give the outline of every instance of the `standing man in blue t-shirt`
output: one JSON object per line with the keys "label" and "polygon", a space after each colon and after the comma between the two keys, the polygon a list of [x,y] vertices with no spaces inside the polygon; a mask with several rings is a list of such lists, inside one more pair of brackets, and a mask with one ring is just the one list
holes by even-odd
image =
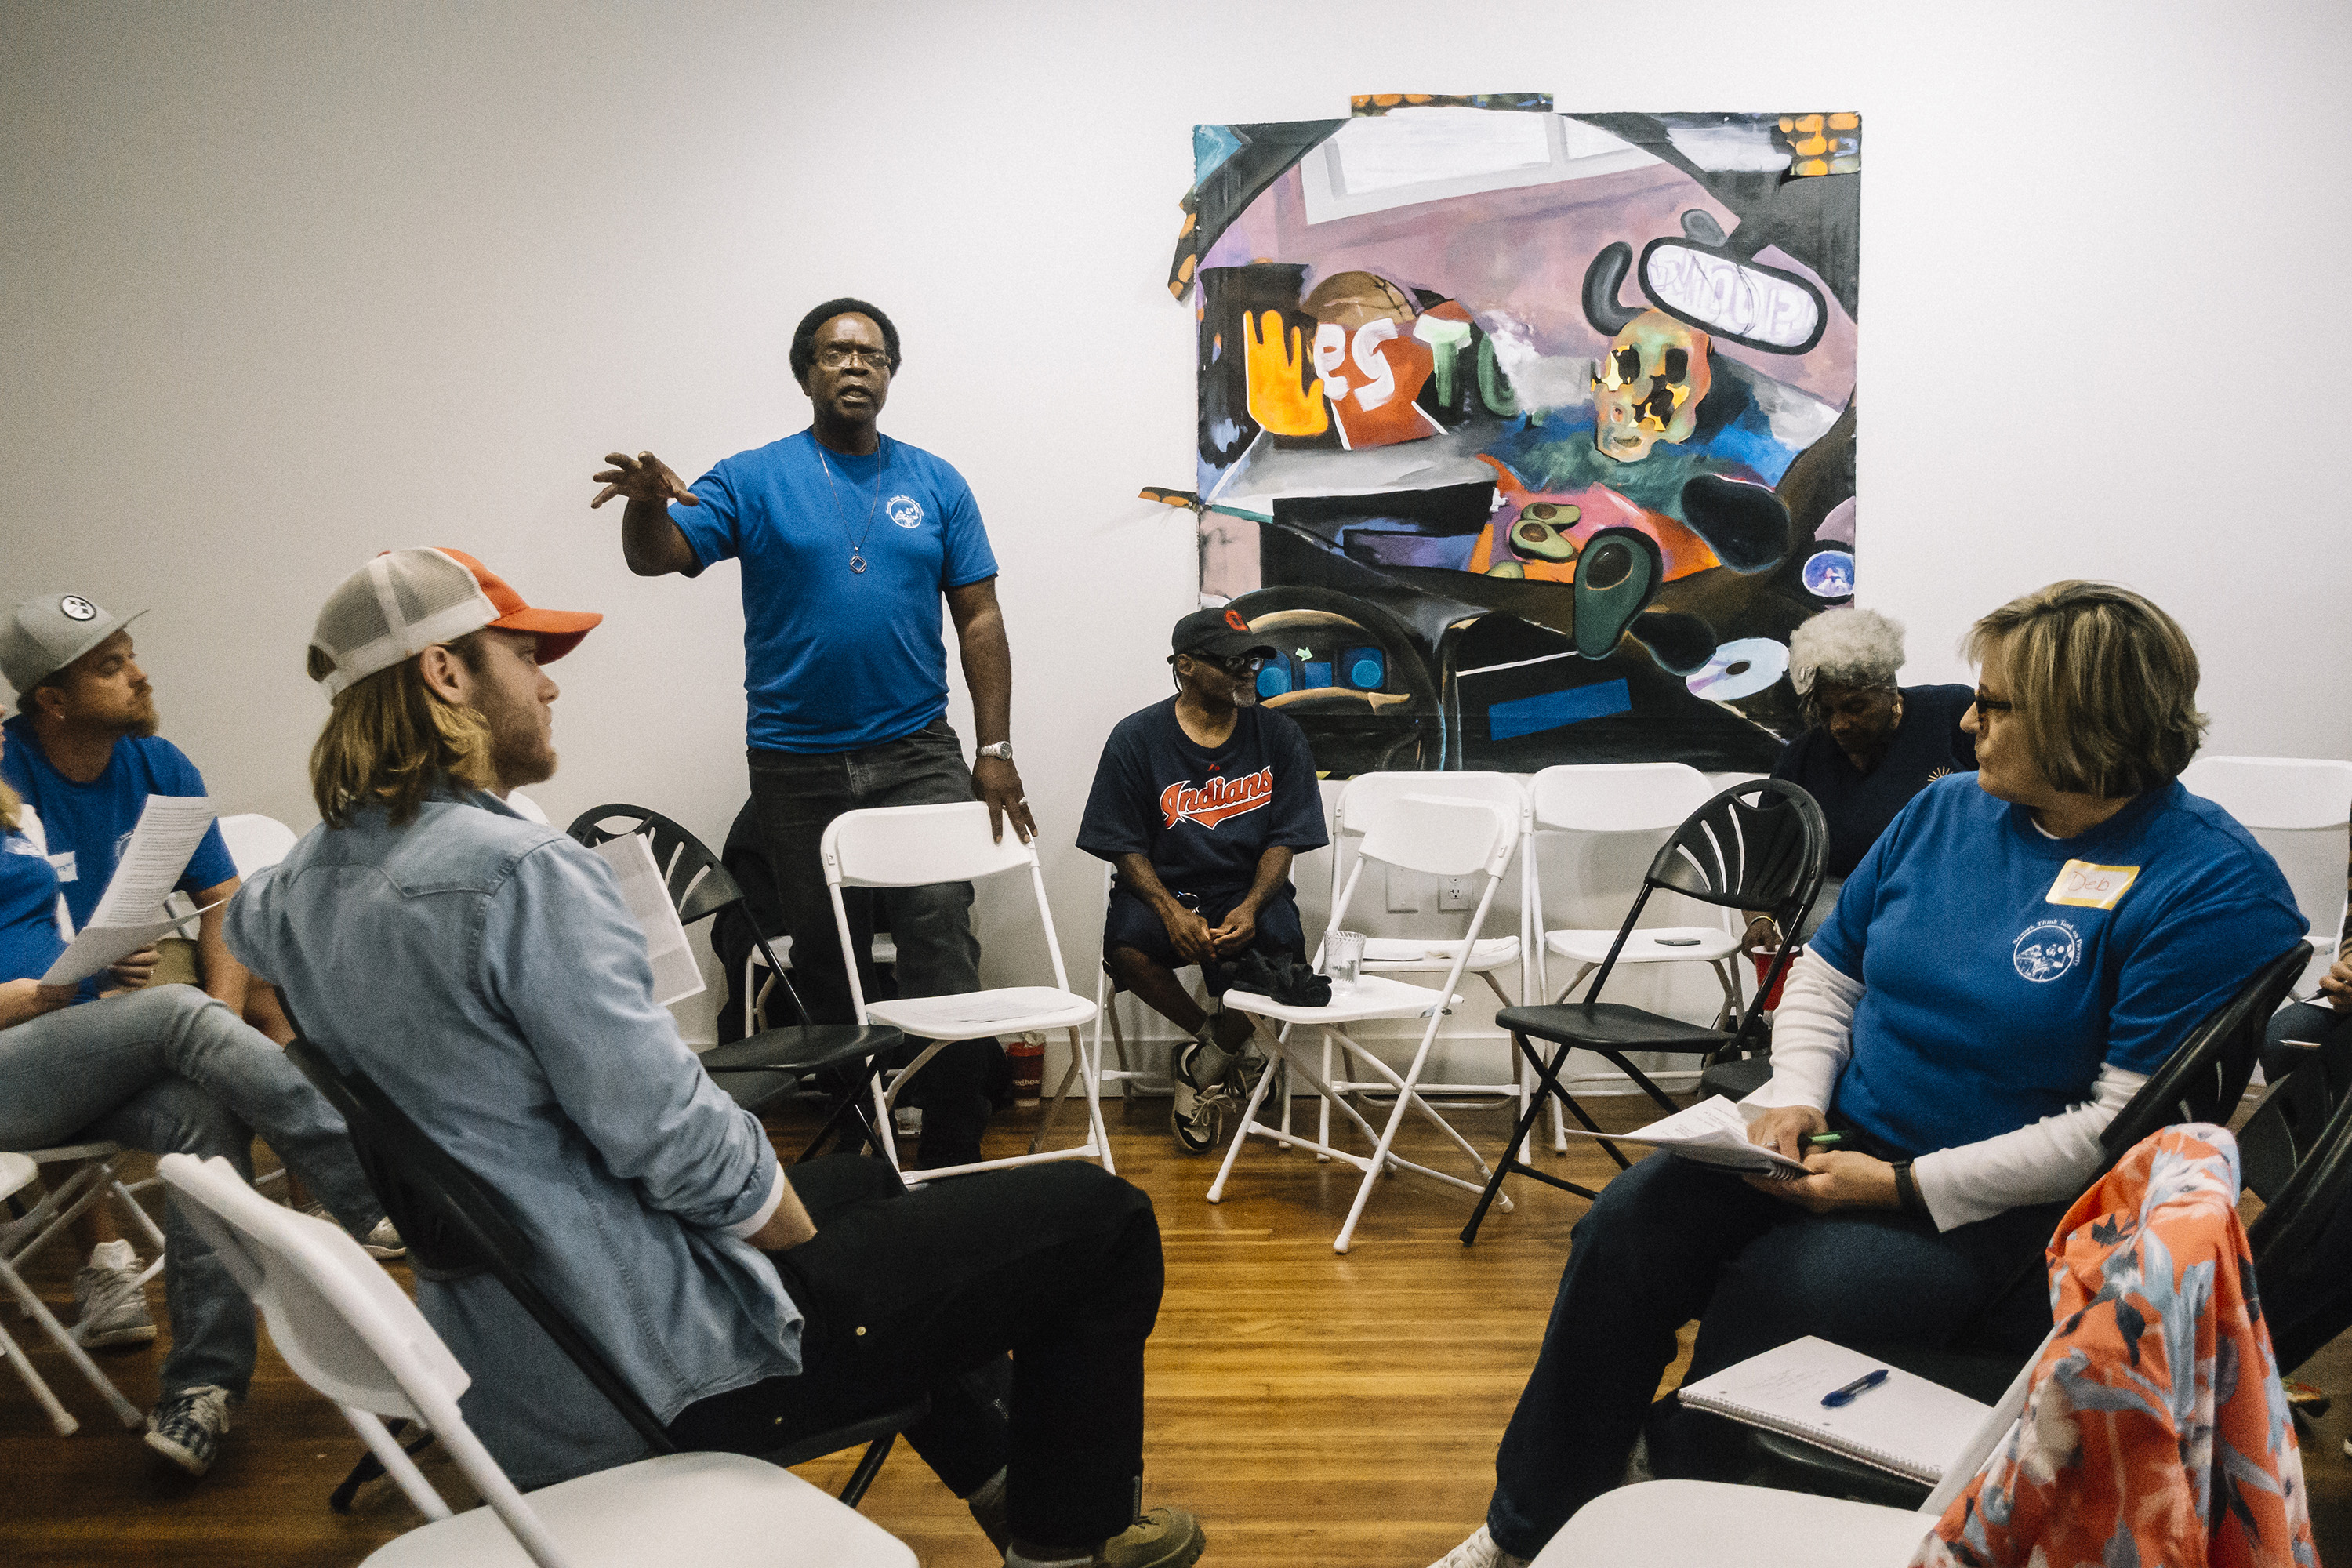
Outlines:
{"label": "standing man in blue t-shirt", "polygon": [[[1171,658],[1179,692],[1122,720],[1106,742],[1078,834],[1077,847],[1117,866],[1107,917],[1103,957],[1119,984],[1195,1038],[1171,1062],[1171,1129],[1183,1151],[1202,1153],[1218,1141],[1223,1103],[1239,1099],[1238,1060],[1255,1028],[1249,1017],[1219,1005],[1231,979],[1223,963],[1253,951],[1304,957],[1305,940],[1288,872],[1295,854],[1328,843],[1314,759],[1297,721],[1255,705],[1258,665],[1277,652],[1232,611],[1209,608],[1184,616],[1172,630]],[[1184,963],[1200,965],[1214,1013],[1197,1005],[1172,972]]]}
{"label": "standing man in blue t-shirt", "polygon": [[[1035,834],[1010,743],[1011,659],[994,583],[998,569],[969,486],[949,464],[876,428],[901,354],[896,326],[874,305],[845,297],[811,310],[793,333],[789,363],[814,411],[808,430],[721,461],[689,489],[651,452],[609,454],[593,506],[622,496],[624,556],[635,574],[696,576],[718,560],[741,563],[751,796],[782,902],[800,991],[815,1022],[849,1022],[853,1013],[818,851],[824,827],[847,809],[985,800],[999,837],[1008,818],[1025,842]],[[947,883],[881,893],[897,950],[894,983],[903,995],[954,994],[981,989],[969,883]],[[918,1164],[930,1168],[976,1160],[1003,1053],[993,1040],[950,1045],[909,1086],[926,1118]],[[968,770],[950,723],[940,600],[954,625],[979,733],[976,759]],[[850,901],[853,942],[866,994],[873,995],[871,903]]]}

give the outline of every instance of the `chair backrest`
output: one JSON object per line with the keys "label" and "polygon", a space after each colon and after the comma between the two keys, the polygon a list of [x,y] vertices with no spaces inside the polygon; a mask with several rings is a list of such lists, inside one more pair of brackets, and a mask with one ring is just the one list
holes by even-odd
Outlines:
{"label": "chair backrest", "polygon": [[[462,1420],[457,1401],[470,1381],[463,1367],[391,1277],[334,1225],[282,1208],[253,1192],[223,1157],[201,1161],[173,1152],[160,1161],[161,1174],[233,1275],[263,1310],[275,1345],[299,1377],[345,1409],[373,1417],[390,1415],[422,1420],[438,1436],[462,1471],[541,1568],[566,1568],[567,1562],[520,1495]],[[399,1478],[430,1516],[448,1517],[437,1496],[410,1466]],[[383,1429],[370,1419],[352,1418],[373,1449]]]}
{"label": "chair backrest", "polygon": [[2347,823],[2352,816],[2352,763],[2329,759],[2224,756],[2196,758],[2179,777],[2183,787],[2222,806],[2272,854],[2286,877],[2319,952],[2306,975],[2313,980],[2334,955],[2346,909]]}
{"label": "chair backrest", "polygon": [[2158,1068],[2101,1132],[2108,1165],[2132,1146],[2167,1126],[2191,1121],[2226,1124],[2233,1114],[2258,1058],[2267,1022],[2311,956],[2310,943],[2302,942],[2262,966],[2231,996],[2197,1023]]}
{"label": "chair backrest", "polygon": [[341,1071],[312,1041],[298,1037],[287,1047],[287,1056],[342,1116],[360,1164],[409,1248],[412,1266],[422,1279],[443,1280],[492,1274],[656,1453],[677,1451],[661,1424],[636,1392],[615,1372],[594,1343],[527,1272],[536,1250],[501,1194],[433,1141],[364,1073]]}
{"label": "chair backrest", "polygon": [[1346,782],[1333,812],[1332,837],[1360,837],[1371,829],[1388,808],[1411,795],[1486,802],[1503,809],[1510,818],[1514,831],[1524,831],[1533,821],[1528,785],[1519,775],[1490,772],[1374,772],[1356,774]]}
{"label": "chair backrest", "polygon": [[1681,763],[1557,764],[1536,773],[1529,786],[1534,826],[1538,831],[1626,832],[1667,830],[1678,826],[1715,794],[1701,772]]}
{"label": "chair backrest", "polygon": [[1481,873],[1499,879],[1517,844],[1517,814],[1485,799],[1454,796],[1445,787],[1442,775],[1426,775],[1427,790],[1386,801],[1362,839],[1361,858],[1435,876],[1455,876]]}
{"label": "chair backrest", "polygon": [[2275,1205],[2293,1178],[2320,1143],[2338,1108],[2352,1098],[2352,1031],[2342,1031],[2272,1084],[2256,1110],[2238,1133],[2243,1186],[2269,1205]]}
{"label": "chair backrest", "polygon": [[221,816],[216,822],[240,879],[249,878],[257,871],[278,863],[299,840],[289,827],[271,817],[258,814],[239,814]]}
{"label": "chair backrest", "polygon": [[1069,984],[1034,844],[1024,842],[1007,819],[1001,838],[992,837],[987,803],[973,802],[861,809],[844,813],[827,825],[820,840],[820,854],[835,916],[836,931],[858,1023],[869,1021],[844,896],[845,888],[891,888],[970,880],[1026,868],[1057,988],[1067,993]]}

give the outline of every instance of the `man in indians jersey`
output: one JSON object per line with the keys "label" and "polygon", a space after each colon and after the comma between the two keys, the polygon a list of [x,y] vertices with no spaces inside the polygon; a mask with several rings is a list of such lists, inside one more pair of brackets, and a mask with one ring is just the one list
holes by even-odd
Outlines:
{"label": "man in indians jersey", "polygon": [[[1201,1153],[1217,1142],[1224,1104],[1235,1102],[1252,1021],[1218,1005],[1230,979],[1224,963],[1252,950],[1304,956],[1305,940],[1288,874],[1293,855],[1328,843],[1313,757],[1297,722],[1255,705],[1257,668],[1278,652],[1231,610],[1202,609],[1181,619],[1171,638],[1177,694],[1123,719],[1105,744],[1077,838],[1079,847],[1117,866],[1104,937],[1105,963],[1117,981],[1195,1038],[1175,1056],[1172,1129],[1183,1150]],[[1187,963],[1201,966],[1213,1011],[1204,1011],[1172,973]]]}

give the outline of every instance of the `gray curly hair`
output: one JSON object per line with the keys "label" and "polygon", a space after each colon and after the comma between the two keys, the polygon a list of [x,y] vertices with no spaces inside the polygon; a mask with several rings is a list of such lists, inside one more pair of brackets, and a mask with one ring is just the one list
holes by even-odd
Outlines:
{"label": "gray curly hair", "polygon": [[1827,610],[1803,622],[1790,637],[1788,674],[1799,697],[1809,696],[1818,681],[1850,687],[1891,687],[1905,660],[1903,624],[1873,610],[1848,607]]}

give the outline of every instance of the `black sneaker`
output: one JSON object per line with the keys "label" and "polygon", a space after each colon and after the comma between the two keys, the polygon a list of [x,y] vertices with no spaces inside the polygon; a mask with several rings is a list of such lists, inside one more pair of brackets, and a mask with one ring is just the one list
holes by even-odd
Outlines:
{"label": "black sneaker", "polygon": [[1204,1088],[1195,1082],[1195,1065],[1203,1045],[1196,1040],[1180,1047],[1171,1064],[1171,1130],[1182,1152],[1198,1155],[1215,1147],[1221,1130],[1223,1105],[1231,1099],[1231,1088],[1224,1082]]}
{"label": "black sneaker", "polygon": [[204,1476],[214,1464],[222,1439],[231,1427],[231,1394],[217,1385],[198,1385],[164,1397],[150,1414],[145,1445],[194,1477]]}

